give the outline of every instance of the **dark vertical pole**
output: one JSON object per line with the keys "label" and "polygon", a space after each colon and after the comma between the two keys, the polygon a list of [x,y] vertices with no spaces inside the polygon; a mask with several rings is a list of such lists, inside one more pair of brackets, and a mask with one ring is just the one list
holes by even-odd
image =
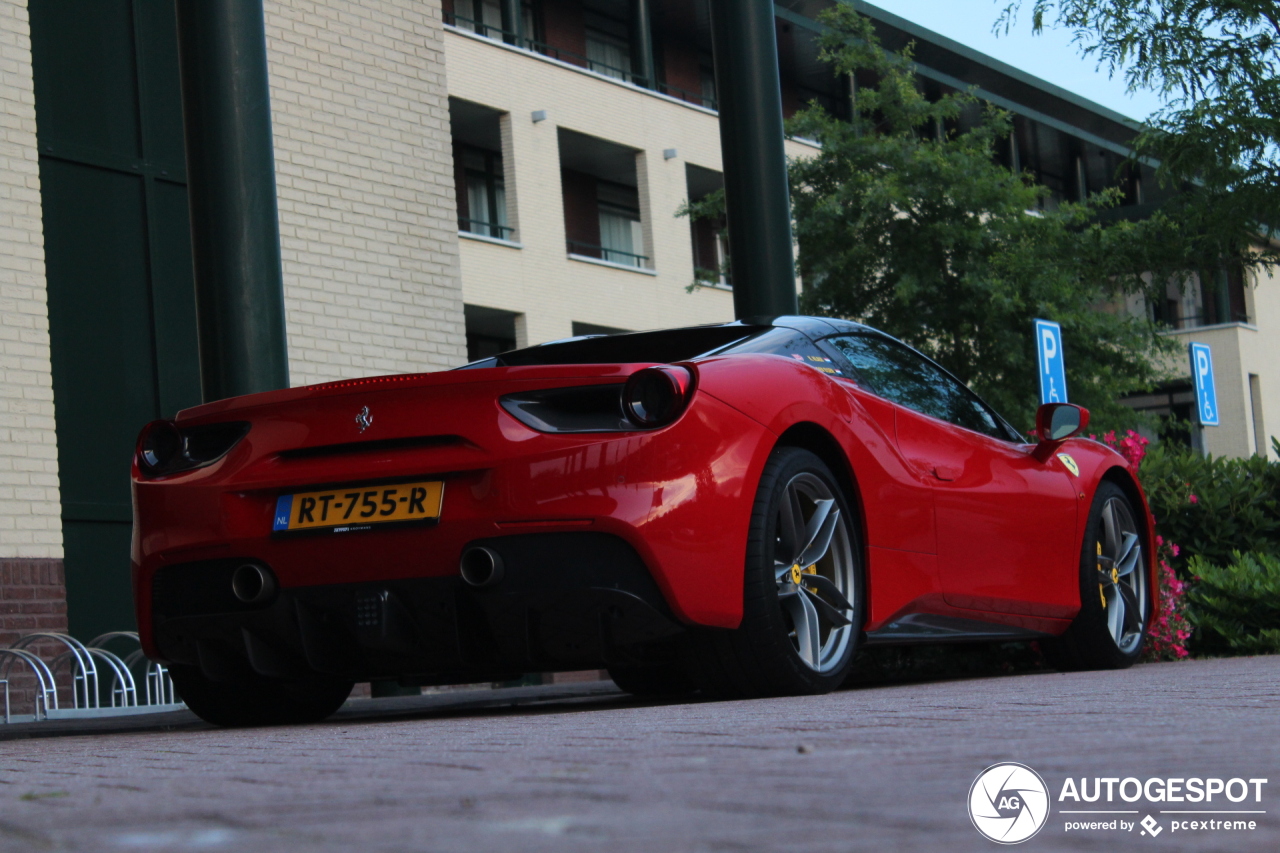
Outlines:
{"label": "dark vertical pole", "polygon": [[641,85],[656,89],[653,37],[652,32],[651,7],[649,0],[631,0],[630,6],[633,53],[632,69],[637,79],[633,81]]}
{"label": "dark vertical pole", "polygon": [[521,0],[502,0],[501,8],[502,24],[505,43],[523,47],[523,17]]}
{"label": "dark vertical pole", "polygon": [[788,181],[785,160],[782,108],[772,0],[711,0],[713,55],[717,87],[735,315],[739,318],[797,313]]}
{"label": "dark vertical pole", "polygon": [[207,401],[288,386],[287,351],[263,8],[261,0],[176,0],[176,8],[203,399]]}

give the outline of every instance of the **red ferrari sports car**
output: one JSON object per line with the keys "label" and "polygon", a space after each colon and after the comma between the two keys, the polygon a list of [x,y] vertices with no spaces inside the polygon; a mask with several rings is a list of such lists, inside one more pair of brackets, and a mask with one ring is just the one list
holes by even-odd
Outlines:
{"label": "red ferrari sports car", "polygon": [[560,341],[505,353],[450,371],[334,382],[217,401],[145,427],[133,463],[133,583],[141,638],[149,656],[168,663],[183,699],[200,716],[221,725],[314,720],[335,711],[357,680],[390,679],[421,685],[505,680],[527,672],[606,667],[619,686],[636,693],[703,692],[723,696],[819,693],[841,684],[860,645],[1040,637],[1059,667],[1123,667],[1136,659],[1154,608],[1153,530],[1144,495],[1120,456],[1097,442],[1072,437],[1087,424],[1087,411],[1068,405],[1042,406],[1032,444],[951,374],[913,349],[871,328],[839,320],[783,316],[767,320]]}

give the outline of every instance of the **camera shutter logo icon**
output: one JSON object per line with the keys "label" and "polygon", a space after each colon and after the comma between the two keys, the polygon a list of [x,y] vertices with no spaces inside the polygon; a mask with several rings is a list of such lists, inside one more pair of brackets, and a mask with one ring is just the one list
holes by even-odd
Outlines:
{"label": "camera shutter logo icon", "polygon": [[971,787],[968,802],[969,815],[976,829],[984,836],[992,841],[1003,844],[1017,844],[1035,836],[1047,822],[1050,808],[1050,800],[1047,787],[1039,774],[1025,765],[1012,762],[1004,762],[989,767],[978,776]]}

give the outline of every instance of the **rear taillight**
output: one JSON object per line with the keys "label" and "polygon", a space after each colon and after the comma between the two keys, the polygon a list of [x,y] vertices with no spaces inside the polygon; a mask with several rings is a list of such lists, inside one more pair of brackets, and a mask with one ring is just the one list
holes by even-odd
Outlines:
{"label": "rear taillight", "polygon": [[139,435],[136,448],[136,458],[139,469],[146,477],[157,477],[202,467],[213,463],[230,451],[248,432],[250,425],[246,422],[233,422],[210,424],[179,428],[173,421],[157,420],[146,425]]}
{"label": "rear taillight", "polygon": [[183,437],[171,420],[157,420],[146,425],[140,433],[137,443],[137,459],[139,467],[144,473],[153,476],[167,473],[180,462],[183,452]]}
{"label": "rear taillight", "polygon": [[613,383],[527,391],[504,395],[499,402],[508,413],[527,426],[545,433],[607,433],[654,429],[673,423],[687,407],[693,395],[695,380],[692,370],[682,366],[667,365],[643,369],[633,374],[624,385]]}
{"label": "rear taillight", "polygon": [[692,396],[694,383],[691,371],[685,367],[669,365],[643,369],[630,377],[624,388],[622,397],[624,410],[629,420],[642,428],[651,429],[667,425],[677,419],[687,406]]}

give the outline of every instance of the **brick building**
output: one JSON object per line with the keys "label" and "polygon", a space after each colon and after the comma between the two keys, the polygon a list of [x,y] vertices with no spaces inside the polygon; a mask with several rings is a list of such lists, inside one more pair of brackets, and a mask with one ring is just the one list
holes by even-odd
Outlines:
{"label": "brick building", "polygon": [[[199,402],[200,395],[173,3],[156,0],[73,2],[6,0],[0,6],[0,78],[4,134],[0,162],[0,351],[4,358],[0,411],[0,642],[37,628],[67,630],[85,639],[132,624],[128,572],[131,513],[126,468],[139,425]],[[363,2],[265,2],[291,381],[303,384],[357,375],[442,369],[465,360],[441,17],[439,4],[394,0]]]}
{"label": "brick building", "polygon": [[[391,372],[445,369],[496,350],[573,335],[731,319],[733,291],[717,272],[725,249],[712,228],[675,217],[676,208],[721,186],[716,94],[706,3],[686,0],[366,0],[264,0],[291,382],[297,384]],[[128,460],[139,426],[200,401],[176,40],[171,0],[0,0],[0,632],[0,642],[36,628],[69,630],[83,638],[130,625]],[[1016,113],[1015,132],[1002,156],[1011,168],[1027,169],[1064,199],[1112,184],[1134,128],[1125,118],[865,4],[891,48],[915,39],[921,76],[935,90],[976,85],[981,96]],[[1266,369],[1280,314],[1269,279],[1256,289],[1235,280],[1155,306],[1182,334],[1214,341],[1226,426],[1202,437],[1212,452],[1243,454],[1260,447],[1280,389]],[[831,0],[790,0],[775,5],[784,107],[789,114],[813,99],[838,116],[848,113],[850,82],[833,77],[816,59],[817,12]],[[1150,173],[1124,177],[1130,214],[1154,200]],[[1184,406],[1185,389],[1173,385],[1147,407]],[[788,155],[806,156],[814,146],[790,139]]]}

